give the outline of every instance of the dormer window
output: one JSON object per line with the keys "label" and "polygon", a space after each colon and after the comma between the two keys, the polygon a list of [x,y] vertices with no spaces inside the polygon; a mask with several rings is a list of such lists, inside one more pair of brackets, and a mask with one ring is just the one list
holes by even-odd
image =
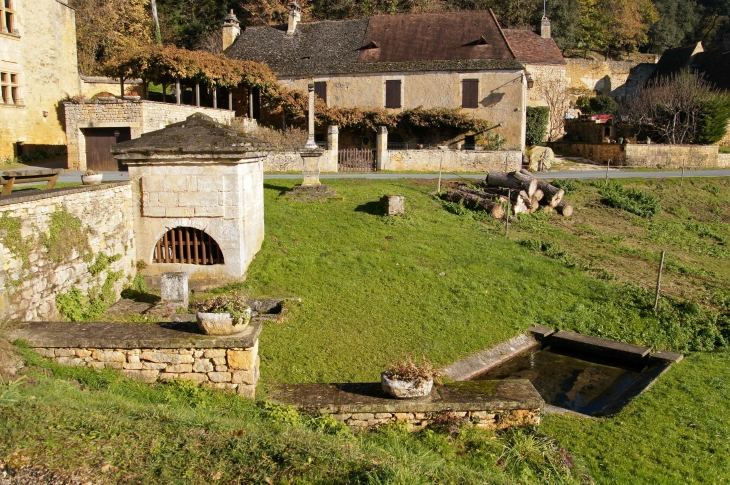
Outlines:
{"label": "dormer window", "polygon": [[14,0],[0,0],[0,32],[7,34],[18,33],[15,25],[15,19]]}
{"label": "dormer window", "polygon": [[374,41],[372,41],[362,47],[362,50],[375,49],[377,49],[381,47]]}

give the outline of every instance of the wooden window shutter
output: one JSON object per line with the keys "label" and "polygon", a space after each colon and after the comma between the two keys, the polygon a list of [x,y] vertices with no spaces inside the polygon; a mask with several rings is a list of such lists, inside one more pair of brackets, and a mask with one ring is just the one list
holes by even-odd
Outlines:
{"label": "wooden window shutter", "polygon": [[478,85],[479,81],[475,79],[463,79],[462,82],[462,108],[478,108]]}
{"label": "wooden window shutter", "polygon": [[314,89],[315,95],[319,97],[321,99],[326,103],[327,103],[327,83],[325,82],[315,82],[314,85]]}
{"label": "wooden window shutter", "polygon": [[401,95],[401,80],[386,80],[386,95],[385,108],[402,108]]}

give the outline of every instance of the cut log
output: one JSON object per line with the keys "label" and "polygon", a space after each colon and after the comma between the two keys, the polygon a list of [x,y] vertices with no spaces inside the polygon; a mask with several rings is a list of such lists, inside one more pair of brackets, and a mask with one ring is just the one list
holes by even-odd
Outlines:
{"label": "cut log", "polygon": [[464,205],[473,209],[482,210],[487,211],[494,219],[500,219],[504,217],[505,213],[504,206],[499,202],[485,199],[473,194],[458,191],[448,190],[445,195],[445,199],[452,202],[459,202],[463,201]]}
{"label": "cut log", "polygon": [[[520,191],[521,190],[525,190],[531,197],[537,189],[537,180],[533,178],[525,182],[524,182],[514,175],[518,172],[507,173],[499,171],[489,172],[486,182],[489,187],[501,187]],[[522,176],[526,181],[526,177]]]}
{"label": "cut log", "polygon": [[542,200],[544,197],[544,193],[541,189],[537,189],[539,190],[536,190],[534,196],[538,201],[538,202]]}
{"label": "cut log", "polygon": [[543,191],[544,195],[543,199],[541,200],[541,204],[550,206],[554,208],[561,202],[564,196],[564,190],[554,186],[545,181],[540,179],[538,182],[538,188]]}
{"label": "cut log", "polygon": [[530,213],[532,213],[538,210],[540,206],[539,203],[539,201],[534,195],[531,200],[531,204]]}
{"label": "cut log", "polygon": [[573,212],[573,206],[570,204],[563,201],[559,204],[556,207],[557,212],[563,216],[568,217],[572,216]]}
{"label": "cut log", "polygon": [[518,197],[514,203],[512,203],[512,210],[515,215],[520,214],[528,214],[529,210],[524,201],[521,197]]}
{"label": "cut log", "polygon": [[538,188],[536,179],[529,172],[524,174],[521,170],[516,172],[512,172],[511,175],[512,175],[523,184],[524,189],[528,194],[529,197],[532,197]]}
{"label": "cut log", "polygon": [[550,213],[554,211],[555,209],[552,207],[548,205],[544,206],[542,206],[542,208],[543,212],[548,213]]}

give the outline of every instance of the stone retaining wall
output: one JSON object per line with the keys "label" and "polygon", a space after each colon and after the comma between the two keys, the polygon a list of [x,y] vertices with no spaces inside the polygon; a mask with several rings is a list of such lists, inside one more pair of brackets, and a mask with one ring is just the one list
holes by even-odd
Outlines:
{"label": "stone retaining wall", "polygon": [[118,298],[122,288],[130,283],[135,274],[136,248],[132,225],[132,190],[128,182],[30,192],[28,196],[20,193],[0,199],[0,318],[12,321],[33,321],[58,319],[56,297],[75,288],[83,295],[96,295],[106,290],[110,297]]}
{"label": "stone retaining wall", "polygon": [[522,161],[522,152],[514,150],[494,151],[452,150],[447,151],[435,150],[388,150],[384,158],[384,163],[378,170],[405,171],[438,171],[441,163],[443,162],[443,172],[486,172],[498,170],[503,171],[511,171],[520,170]]}
{"label": "stone retaining wall", "polygon": [[726,168],[730,167],[730,154],[726,153],[720,153],[722,154],[718,154],[718,167]]}
{"label": "stone retaining wall", "polygon": [[614,144],[572,143],[555,142],[548,145],[558,152],[570,155],[575,155],[605,164],[610,160],[612,165],[617,164],[625,159],[626,155],[621,144]]}
{"label": "stone retaining wall", "polygon": [[200,349],[193,348],[177,349],[159,349],[67,348],[33,348],[38,354],[54,359],[58,364],[90,367],[96,369],[111,368],[121,370],[125,376],[149,383],[174,379],[188,380],[215,388],[234,390],[241,396],[253,399],[259,374],[258,339],[252,348],[222,348]]}
{"label": "stone retaining wall", "polygon": [[718,163],[718,146],[650,144],[652,145],[630,144],[625,146],[626,156],[625,164],[631,166],[679,168],[683,167],[716,167]]}
{"label": "stone retaining wall", "polygon": [[418,430],[435,424],[468,423],[483,429],[503,429],[515,426],[536,426],[540,424],[541,414],[540,409],[519,409],[504,411],[486,411],[482,410],[464,411],[452,411],[417,413],[356,413],[332,414],[334,418],[354,428],[367,429],[372,429],[385,425],[395,423],[407,423],[412,431]]}

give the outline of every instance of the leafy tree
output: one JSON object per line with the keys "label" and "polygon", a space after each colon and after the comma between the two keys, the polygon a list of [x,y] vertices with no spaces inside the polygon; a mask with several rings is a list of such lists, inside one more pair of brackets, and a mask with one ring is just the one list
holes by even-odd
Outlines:
{"label": "leafy tree", "polygon": [[631,53],[649,40],[647,34],[651,25],[658,20],[659,15],[651,0],[601,0],[600,6],[604,12],[603,18],[607,21],[608,39],[608,46],[615,49],[621,49]]}
{"label": "leafy tree", "polygon": [[147,10],[148,0],[72,0],[68,3],[76,10],[78,61],[80,72],[90,75],[97,75],[101,73],[103,63],[119,53],[151,43],[151,23]]}
{"label": "leafy tree", "polygon": [[563,50],[577,46],[581,27],[580,22],[581,4],[580,0],[560,0],[558,1],[548,2],[548,15],[552,22],[552,35],[559,47]]}
{"label": "leafy tree", "polygon": [[526,144],[529,146],[540,145],[544,140],[547,132],[550,116],[550,110],[546,107],[528,107],[526,113]]}
{"label": "leafy tree", "polygon": [[580,96],[575,105],[580,109],[583,114],[611,114],[617,111],[618,105],[614,99],[605,94],[601,94],[595,97],[585,96]]}
{"label": "leafy tree", "polygon": [[660,54],[667,49],[690,44],[694,38],[694,33],[700,23],[701,17],[700,12],[701,8],[695,0],[655,0],[655,5],[659,14],[659,19],[651,27],[648,34],[650,52]]}

